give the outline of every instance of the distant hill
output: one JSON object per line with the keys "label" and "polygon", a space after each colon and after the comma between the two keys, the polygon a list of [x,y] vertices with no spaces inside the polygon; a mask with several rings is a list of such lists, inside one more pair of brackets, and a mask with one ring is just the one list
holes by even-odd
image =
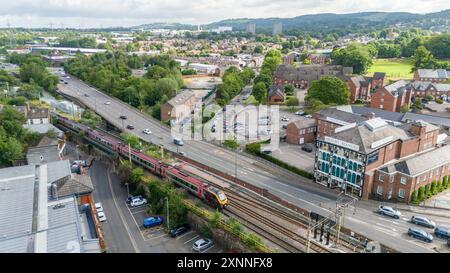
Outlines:
{"label": "distant hill", "polygon": [[[438,27],[450,27],[450,9],[444,11],[425,14],[418,14],[403,12],[365,12],[345,14],[324,13],[322,14],[304,15],[292,18],[258,18],[256,19],[244,18],[224,20],[201,26],[206,29],[212,29],[221,26],[231,26],[235,30],[245,30],[246,25],[250,23],[255,23],[257,27],[257,32],[271,32],[274,23],[282,23],[283,27],[283,32],[287,34],[291,33],[296,34],[303,32],[324,34],[334,32],[341,34],[356,32],[368,32],[392,26],[417,27],[428,29]],[[185,29],[194,30],[198,27],[194,25],[175,23],[155,23],[132,27],[137,30],[141,28],[148,29],[166,28],[173,29]]]}

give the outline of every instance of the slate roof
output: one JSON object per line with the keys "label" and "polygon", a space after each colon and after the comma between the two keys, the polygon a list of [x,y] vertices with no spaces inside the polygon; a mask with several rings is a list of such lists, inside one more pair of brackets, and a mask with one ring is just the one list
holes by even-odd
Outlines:
{"label": "slate roof", "polygon": [[355,85],[355,86],[359,87],[361,86],[365,87],[369,86],[371,79],[371,78],[366,77],[359,75],[357,76],[351,77],[350,79]]}
{"label": "slate roof", "polygon": [[333,108],[327,108],[320,111],[317,113],[322,117],[320,118],[326,119],[326,117],[328,117],[349,123],[359,123],[363,122],[368,119],[360,115],[346,112],[345,112],[332,107]]}
{"label": "slate roof", "polygon": [[400,96],[406,91],[407,91],[409,86],[409,82],[402,80],[396,82],[386,86],[384,88],[394,96]]}
{"label": "slate roof", "polygon": [[414,121],[421,120],[428,122],[428,123],[436,125],[445,127],[450,128],[450,119],[448,118],[433,116],[429,115],[417,114],[409,112],[405,113],[402,119],[402,122]]}
{"label": "slate roof", "polygon": [[167,102],[169,104],[175,107],[175,106],[182,105],[187,101],[196,95],[195,94],[193,91],[189,90],[184,90],[173,98]]}
{"label": "slate roof", "polygon": [[439,69],[435,70],[431,69],[418,69],[418,74],[420,78],[424,78],[441,79],[448,79],[450,76],[450,71],[446,71],[445,69]]}
{"label": "slate roof", "polygon": [[386,77],[386,73],[380,72],[375,72],[373,76],[373,79],[376,80],[384,79]]}
{"label": "slate roof", "polygon": [[400,162],[394,164],[396,171],[412,176],[416,176],[430,169],[450,163],[450,146],[447,145],[442,147],[420,155],[418,155]]}
{"label": "slate roof", "polygon": [[91,180],[89,176],[76,174],[72,174],[71,178],[66,180],[62,180],[52,183],[52,185],[56,185],[57,193],[49,186],[49,197],[56,199],[56,197],[60,198],[66,196],[71,196],[75,194],[84,194],[93,192],[94,188]]}
{"label": "slate roof", "polygon": [[301,65],[300,67],[296,67],[289,65],[280,65],[275,72],[275,77],[287,80],[288,81],[299,81],[303,80],[311,82],[316,80],[320,80],[324,76],[335,76],[347,81],[348,75],[352,74],[353,70],[351,67],[345,67],[338,65]]}
{"label": "slate roof", "polygon": [[289,126],[290,124],[294,124],[297,129],[301,129],[308,128],[315,126],[316,122],[315,119],[302,117],[299,117],[298,119],[294,121],[287,125]]}
{"label": "slate roof", "polygon": [[282,86],[272,86],[269,91],[269,92],[268,96],[271,97],[275,95],[279,96],[280,97],[284,97],[285,95],[284,90]]}
{"label": "slate roof", "polygon": [[376,117],[380,117],[385,120],[398,122],[402,122],[402,121],[404,114],[402,113],[392,112],[380,109],[365,107],[351,106],[353,113],[361,115],[366,115],[372,113],[374,113]]}

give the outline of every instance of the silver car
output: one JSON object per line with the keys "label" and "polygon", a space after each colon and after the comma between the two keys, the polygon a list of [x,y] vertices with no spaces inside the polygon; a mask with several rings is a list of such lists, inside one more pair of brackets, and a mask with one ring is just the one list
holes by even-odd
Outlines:
{"label": "silver car", "polygon": [[215,244],[214,243],[211,239],[204,238],[206,239],[200,239],[196,241],[193,245],[193,250],[197,252],[199,252],[203,250],[207,249]]}
{"label": "silver car", "polygon": [[431,220],[425,217],[419,216],[412,216],[411,221],[413,224],[420,225],[425,227],[435,229],[436,227],[436,223]]}
{"label": "silver car", "polygon": [[392,217],[396,219],[399,219],[401,215],[401,213],[397,210],[393,209],[392,207],[380,205],[377,212],[382,215],[384,215]]}

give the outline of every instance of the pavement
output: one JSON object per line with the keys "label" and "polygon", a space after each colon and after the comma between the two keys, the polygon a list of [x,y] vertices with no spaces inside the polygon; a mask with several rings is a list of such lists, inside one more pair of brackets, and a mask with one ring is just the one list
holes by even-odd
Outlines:
{"label": "pavement", "polygon": [[[238,170],[238,178],[259,187],[264,188],[279,197],[307,210],[326,215],[333,214],[338,193],[314,183],[310,180],[293,174],[285,170],[278,168],[249,156],[244,153],[239,153],[237,159],[234,152],[203,141],[185,141],[185,145],[181,149],[191,159],[207,165],[220,171],[234,175],[236,166]],[[173,144],[170,129],[159,122],[133,108],[120,100],[112,98],[72,77],[66,80],[69,84],[59,85],[63,93],[78,99],[117,127],[122,128],[129,124],[134,125],[136,129],[132,131],[123,130],[137,135],[144,140],[158,145],[162,144],[167,149],[176,152],[178,147]],[[347,216],[345,220],[346,227],[371,239],[387,245],[401,252],[432,252],[429,246],[425,246],[398,235],[407,232],[406,226],[397,227],[397,223],[387,223],[375,215],[373,211],[361,207],[355,215]],[[150,128],[153,134],[148,136],[141,133],[144,128]],[[128,120],[124,122],[118,118],[122,114],[128,115]],[[110,101],[111,105],[105,105],[105,101]],[[446,226],[450,228],[450,223],[445,222]],[[90,97],[84,97],[85,92]]]}

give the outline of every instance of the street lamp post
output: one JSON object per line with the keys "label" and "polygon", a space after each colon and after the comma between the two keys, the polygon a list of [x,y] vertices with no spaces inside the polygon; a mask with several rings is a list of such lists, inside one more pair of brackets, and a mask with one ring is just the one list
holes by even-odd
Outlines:
{"label": "street lamp post", "polygon": [[166,202],[167,214],[167,227],[169,231],[170,229],[170,220],[169,216],[170,218],[169,209],[169,201],[168,197],[165,197]]}

